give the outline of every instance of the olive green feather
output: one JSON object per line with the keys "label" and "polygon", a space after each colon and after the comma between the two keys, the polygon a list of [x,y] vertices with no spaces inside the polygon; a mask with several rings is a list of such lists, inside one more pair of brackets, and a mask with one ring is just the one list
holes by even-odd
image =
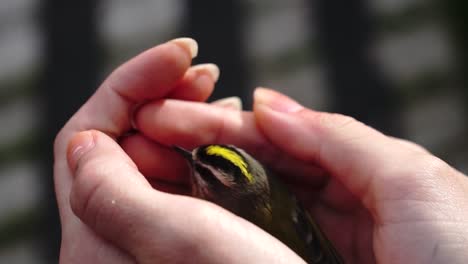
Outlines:
{"label": "olive green feather", "polygon": [[279,179],[265,169],[258,161],[241,149],[230,145],[207,145],[196,148],[191,152],[178,147],[174,148],[188,160],[192,170],[192,191],[194,196],[210,201],[219,205],[239,216],[255,224],[281,241],[309,263],[320,264],[339,264],[345,262],[317,224],[296,198]]}

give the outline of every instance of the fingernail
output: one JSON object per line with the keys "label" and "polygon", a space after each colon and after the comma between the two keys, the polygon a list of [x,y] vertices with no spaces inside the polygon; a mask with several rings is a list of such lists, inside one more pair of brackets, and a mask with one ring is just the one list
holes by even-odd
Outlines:
{"label": "fingernail", "polygon": [[171,40],[171,42],[173,42],[182,46],[190,51],[191,57],[191,58],[195,58],[197,56],[198,52],[198,44],[194,39],[185,37],[183,38],[179,38]]}
{"label": "fingernail", "polygon": [[220,74],[220,70],[218,66],[215,64],[211,63],[207,63],[205,64],[201,64],[193,66],[192,67],[193,70],[200,71],[204,71],[208,73],[214,81],[215,83],[219,78]]}
{"label": "fingernail", "polygon": [[259,105],[263,105],[273,110],[280,112],[288,113],[292,112],[296,112],[304,108],[302,105],[288,97],[278,92],[268,89],[259,87],[255,89],[254,94],[254,103]]}
{"label": "fingernail", "polygon": [[70,168],[75,171],[77,165],[79,161],[83,155],[91,150],[95,145],[95,140],[92,131],[84,131],[86,132],[81,132],[74,136],[70,141],[68,148],[68,157]]}
{"label": "fingernail", "polygon": [[234,97],[229,97],[220,99],[212,102],[214,105],[227,109],[229,109],[237,111],[241,111],[242,109],[242,103],[241,98],[240,98],[236,96],[232,96]]}

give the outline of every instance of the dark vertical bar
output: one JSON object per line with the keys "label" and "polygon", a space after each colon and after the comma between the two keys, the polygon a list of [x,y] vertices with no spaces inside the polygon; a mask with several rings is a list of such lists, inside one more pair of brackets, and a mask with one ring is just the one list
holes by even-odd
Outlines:
{"label": "dark vertical bar", "polygon": [[[466,114],[468,115],[468,39],[468,2],[463,0],[441,1],[438,3],[442,5],[452,38],[455,44],[456,61],[458,70],[457,75],[463,95],[464,95],[465,109]],[[465,122],[465,130],[468,130],[468,122]]]}
{"label": "dark vertical bar", "polygon": [[243,44],[243,26],[246,15],[246,10],[242,1],[227,0],[227,1],[208,0],[204,1],[195,1],[187,0],[185,2],[187,7],[186,22],[186,33],[198,41],[200,48],[199,56],[196,60],[197,63],[204,62],[214,62],[221,68],[221,75],[214,93],[210,99],[217,99],[229,96],[240,96],[248,107],[250,105],[251,99],[247,89],[248,81],[248,77]]}
{"label": "dark vertical bar", "polygon": [[398,113],[396,109],[397,99],[388,81],[384,78],[371,54],[374,34],[372,17],[368,6],[368,2],[364,0],[346,1],[314,0],[310,1],[313,18],[318,30],[318,44],[326,72],[328,84],[335,100],[332,110],[352,116],[380,130],[394,135],[400,133],[397,121]]}
{"label": "dark vertical bar", "polygon": [[43,218],[43,227],[42,242],[45,263],[57,263],[60,244],[60,226],[54,190],[52,171],[53,161],[53,140],[59,130],[90,94],[97,85],[97,78],[100,66],[98,47],[98,40],[96,28],[96,6],[98,1],[91,0],[73,1],[45,0],[40,2],[42,25],[44,40],[44,64],[40,86],[40,92],[46,105],[45,111],[46,117],[42,146],[43,154],[43,175],[39,181],[45,190],[44,203],[46,207]]}

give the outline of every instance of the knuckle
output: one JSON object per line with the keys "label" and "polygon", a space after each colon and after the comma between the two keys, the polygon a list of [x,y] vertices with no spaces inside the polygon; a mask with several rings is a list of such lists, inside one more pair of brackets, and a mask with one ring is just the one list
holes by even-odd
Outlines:
{"label": "knuckle", "polygon": [[323,132],[329,134],[333,135],[342,142],[353,142],[357,140],[361,140],[368,139],[375,136],[381,135],[381,133],[375,130],[361,122],[352,117],[340,114],[323,113],[320,119],[321,124],[323,128]]}
{"label": "knuckle", "polygon": [[55,153],[57,153],[61,150],[60,149],[64,147],[65,136],[66,132],[65,133],[64,128],[62,128],[57,134],[54,139],[53,144],[53,148]]}
{"label": "knuckle", "polygon": [[79,180],[85,178],[96,179],[100,173],[98,173],[100,170],[101,165],[102,165],[98,158],[94,158],[83,156],[79,161],[77,165],[75,176],[77,180]]}
{"label": "knuckle", "polygon": [[435,156],[428,154],[422,154],[419,159],[418,164],[419,169],[420,167],[420,174],[425,177],[437,177],[437,178],[441,177],[446,176],[452,173],[452,170],[450,166],[446,162]]}
{"label": "knuckle", "polygon": [[[117,223],[125,223],[124,226],[131,229],[131,221],[126,216],[129,211],[128,203],[132,200],[126,191],[123,191],[123,182],[114,180],[120,175],[125,174],[125,175],[134,173],[135,168],[130,164],[126,162],[119,162],[118,164],[110,163],[105,157],[101,156],[85,160],[78,166],[70,195],[70,204],[75,214],[84,222],[96,230],[104,231],[109,229],[108,222],[112,220]],[[132,184],[137,182],[127,182]],[[126,188],[132,188],[127,185]]]}
{"label": "knuckle", "polygon": [[76,177],[73,183],[70,198],[70,203],[73,210],[81,219],[92,226],[96,226],[99,222],[103,222],[98,219],[110,219],[112,216],[107,197],[111,197],[106,189],[106,175],[108,174],[104,168],[99,165],[99,160],[83,162],[77,169]]}
{"label": "knuckle", "polygon": [[90,199],[89,197],[92,196],[93,191],[96,187],[97,181],[96,172],[92,163],[88,162],[80,162],[76,169],[75,178],[73,182],[70,198],[71,205],[76,214],[80,216],[83,214],[85,205],[87,204]]}
{"label": "knuckle", "polygon": [[430,151],[428,150],[424,147],[423,146],[409,140],[395,137],[391,136],[389,136],[389,138],[394,140],[407,149],[414,151],[416,153],[426,154],[430,154]]}

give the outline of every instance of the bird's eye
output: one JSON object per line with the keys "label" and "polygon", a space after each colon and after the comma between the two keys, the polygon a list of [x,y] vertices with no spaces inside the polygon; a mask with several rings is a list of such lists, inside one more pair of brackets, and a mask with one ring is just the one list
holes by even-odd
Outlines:
{"label": "bird's eye", "polygon": [[207,183],[211,185],[213,185],[220,184],[220,180],[213,174],[212,170],[211,170],[200,164],[196,163],[195,164],[195,171],[199,173],[200,177]]}

